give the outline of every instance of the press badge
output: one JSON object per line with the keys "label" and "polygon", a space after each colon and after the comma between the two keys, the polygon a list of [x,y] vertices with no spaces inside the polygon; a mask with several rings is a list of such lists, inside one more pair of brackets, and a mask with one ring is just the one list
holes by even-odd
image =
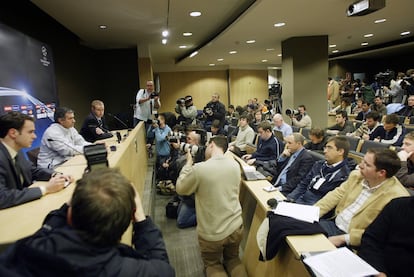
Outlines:
{"label": "press badge", "polygon": [[316,190],[318,190],[320,187],[326,180],[326,179],[322,177],[320,178],[319,178],[317,182],[313,185],[313,188]]}

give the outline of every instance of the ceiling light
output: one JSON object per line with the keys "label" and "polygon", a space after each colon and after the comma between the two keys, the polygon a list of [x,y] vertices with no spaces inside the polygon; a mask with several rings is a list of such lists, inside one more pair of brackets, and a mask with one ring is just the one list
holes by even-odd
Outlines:
{"label": "ceiling light", "polygon": [[257,42],[254,40],[247,40],[246,42],[247,44],[251,44]]}
{"label": "ceiling light", "polygon": [[375,20],[374,23],[379,24],[377,23],[382,23],[386,21],[386,19],[377,19],[379,20]]}
{"label": "ceiling light", "polygon": [[223,61],[225,59],[221,58],[218,58],[217,61]]}
{"label": "ceiling light", "polygon": [[230,54],[236,54],[237,52],[238,51],[233,50],[228,53]]}
{"label": "ceiling light", "polygon": [[276,55],[279,57],[280,57],[283,55],[281,54]]}
{"label": "ceiling light", "polygon": [[371,33],[367,34],[365,34],[364,37],[367,38],[372,37],[375,35]]}
{"label": "ceiling light", "polygon": [[266,51],[274,51],[276,49],[272,48],[267,48]]}
{"label": "ceiling light", "polygon": [[333,50],[332,53],[338,53],[340,51],[338,50]]}
{"label": "ceiling light", "polygon": [[405,36],[410,34],[410,31],[406,31],[399,34],[402,36]]}
{"label": "ceiling light", "polygon": [[192,36],[192,33],[190,32],[185,32],[184,31],[183,36]]}
{"label": "ceiling light", "polygon": [[215,64],[214,63],[210,63],[209,66],[215,66]]}
{"label": "ceiling light", "polygon": [[162,30],[162,36],[164,37],[168,37],[169,33],[169,31],[168,30],[164,30],[163,32]]}
{"label": "ceiling light", "polygon": [[107,26],[105,25],[99,25],[99,28],[102,29],[107,29]]}
{"label": "ceiling light", "polygon": [[276,23],[275,22],[274,27],[281,27],[286,25],[286,23],[282,22],[278,22],[280,23]]}
{"label": "ceiling light", "polygon": [[333,44],[329,45],[329,48],[333,48],[337,46],[336,44]]}
{"label": "ceiling light", "polygon": [[361,43],[361,46],[367,46],[368,44],[368,42],[365,42]]}
{"label": "ceiling light", "polygon": [[197,17],[201,16],[201,12],[197,11],[192,11],[194,12],[190,12],[190,16],[193,17]]}
{"label": "ceiling light", "polygon": [[184,49],[188,47],[185,45],[180,45],[179,48]]}
{"label": "ceiling light", "polygon": [[163,45],[167,44],[167,39],[163,38],[165,39],[162,39],[162,44],[165,44]]}
{"label": "ceiling light", "polygon": [[264,59],[260,61],[263,62],[263,63],[269,61],[267,59]]}
{"label": "ceiling light", "polygon": [[198,51],[195,51],[191,53],[189,57],[191,58],[197,55],[198,53]]}

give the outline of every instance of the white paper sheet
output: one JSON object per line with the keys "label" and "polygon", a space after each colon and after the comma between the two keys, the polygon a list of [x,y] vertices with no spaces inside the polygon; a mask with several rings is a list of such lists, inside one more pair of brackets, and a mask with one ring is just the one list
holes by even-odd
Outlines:
{"label": "white paper sheet", "polygon": [[317,223],[319,220],[319,207],[299,204],[284,202],[279,202],[273,213],[277,214],[287,216],[300,220],[312,223],[316,221]]}

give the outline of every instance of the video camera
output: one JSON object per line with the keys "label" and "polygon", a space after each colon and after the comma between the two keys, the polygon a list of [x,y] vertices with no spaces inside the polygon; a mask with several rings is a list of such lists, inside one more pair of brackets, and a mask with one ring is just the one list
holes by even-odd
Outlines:
{"label": "video camera", "polygon": [[192,96],[186,96],[185,98],[181,98],[177,99],[176,104],[181,105],[190,106],[190,105],[192,102]]}
{"label": "video camera", "polygon": [[287,110],[286,108],[285,114],[290,117],[292,116],[296,116],[300,114],[301,113],[297,110],[292,109],[288,108]]}
{"label": "video camera", "polygon": [[392,71],[387,70],[386,72],[379,72],[379,73],[375,75],[375,79],[379,84],[389,86],[389,83],[390,85],[392,79],[394,79],[395,75],[396,74]]}

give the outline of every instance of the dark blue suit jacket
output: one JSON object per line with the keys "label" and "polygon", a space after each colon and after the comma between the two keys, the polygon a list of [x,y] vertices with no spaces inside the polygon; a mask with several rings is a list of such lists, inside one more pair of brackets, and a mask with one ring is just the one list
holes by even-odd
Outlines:
{"label": "dark blue suit jacket", "polygon": [[[91,113],[86,117],[86,118],[84,122],[80,131],[80,133],[86,141],[90,142],[94,142],[97,140],[105,139],[114,136],[109,132],[108,128],[105,123],[105,119],[104,118],[100,119],[102,120],[102,124],[100,125],[96,117]],[[96,128],[99,127],[106,133],[104,133],[100,135],[96,134]]]}
{"label": "dark blue suit jacket", "polygon": [[18,156],[18,163],[20,167],[23,178],[23,183],[17,175],[13,160],[5,146],[0,141],[0,209],[1,209],[17,205],[40,198],[42,195],[40,188],[36,187],[32,188],[27,188],[32,184],[34,180],[45,181],[49,180],[53,171],[48,169],[36,168],[30,161],[26,160],[22,151],[19,151]]}

